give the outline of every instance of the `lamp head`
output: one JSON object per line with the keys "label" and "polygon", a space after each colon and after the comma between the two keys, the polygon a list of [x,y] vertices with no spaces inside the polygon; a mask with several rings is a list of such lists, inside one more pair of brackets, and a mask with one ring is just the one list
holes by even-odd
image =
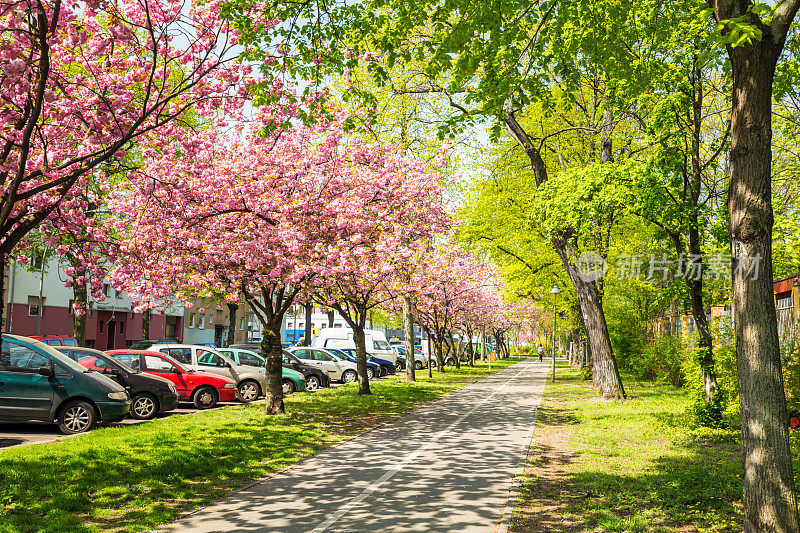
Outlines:
{"label": "lamp head", "polygon": [[550,291],[551,294],[556,295],[560,293],[561,292],[557,285],[554,285]]}

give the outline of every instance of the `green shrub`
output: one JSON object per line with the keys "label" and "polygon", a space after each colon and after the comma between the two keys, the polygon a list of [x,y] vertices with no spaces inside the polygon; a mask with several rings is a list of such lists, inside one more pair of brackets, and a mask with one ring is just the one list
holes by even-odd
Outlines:
{"label": "green shrub", "polygon": [[686,381],[682,366],[684,349],[680,340],[670,337],[653,338],[644,348],[640,356],[633,361],[629,369],[637,379],[659,382],[665,382],[678,387],[683,386]]}

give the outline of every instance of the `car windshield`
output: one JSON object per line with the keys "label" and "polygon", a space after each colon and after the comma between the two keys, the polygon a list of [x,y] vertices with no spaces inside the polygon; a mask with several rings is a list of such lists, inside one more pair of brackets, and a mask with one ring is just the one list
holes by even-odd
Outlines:
{"label": "car windshield", "polygon": [[376,340],[373,343],[374,349],[379,350],[387,351],[391,349],[388,343],[384,341]]}

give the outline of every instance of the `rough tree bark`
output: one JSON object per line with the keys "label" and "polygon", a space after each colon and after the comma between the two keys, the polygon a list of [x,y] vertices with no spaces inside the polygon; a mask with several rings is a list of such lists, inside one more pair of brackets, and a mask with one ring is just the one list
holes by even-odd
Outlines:
{"label": "rough tree bark", "polygon": [[142,312],[142,340],[146,340],[150,339],[149,329],[151,310],[147,309]]}
{"label": "rough tree bark", "polygon": [[[790,27],[800,5],[800,0],[785,0],[776,4],[771,22],[767,25],[752,9],[750,0],[708,0],[718,22],[740,17],[760,31],[762,36],[727,48],[731,62],[732,93],[730,176],[727,204],[732,256],[732,302],[739,386],[744,470],[743,483],[744,532],[800,532],[787,423],[787,412],[781,368],[776,316],[772,288],[772,242],[773,214],[771,200],[772,91],[775,69]],[[756,277],[754,270],[757,265],[760,269]]]}
{"label": "rough tree bark", "polygon": [[266,415],[273,415],[286,413],[283,399],[282,376],[282,346],[280,341],[281,321],[274,320],[269,322],[263,330],[264,331],[261,343],[261,351],[262,355],[265,359],[265,364],[267,387],[265,394],[265,407],[264,411]]}
{"label": "rough tree bark", "polygon": [[229,312],[229,325],[227,333],[227,337],[226,341],[228,346],[234,344],[235,340],[236,323],[237,313],[239,307],[237,303],[228,302],[227,305]]}
{"label": "rough tree bark", "polygon": [[353,330],[353,337],[356,348],[356,358],[359,390],[357,395],[366,395],[371,394],[369,382],[366,371],[367,354],[364,327],[356,323],[351,325]]}
{"label": "rough tree bark", "polygon": [[413,318],[411,297],[406,294],[403,298],[402,312],[403,316],[404,343],[406,351],[406,377],[407,381],[412,382],[416,381],[415,376],[415,355],[414,351]]}

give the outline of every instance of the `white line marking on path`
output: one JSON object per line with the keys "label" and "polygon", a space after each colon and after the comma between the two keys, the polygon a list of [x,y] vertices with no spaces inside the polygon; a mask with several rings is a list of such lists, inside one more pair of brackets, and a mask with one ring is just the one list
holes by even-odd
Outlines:
{"label": "white line marking on path", "polygon": [[529,363],[516,374],[508,379],[503,385],[481,401],[472,409],[452,423],[446,428],[438,433],[428,442],[384,474],[379,478],[368,486],[356,497],[342,506],[327,519],[318,525],[311,533],[322,533],[346,514],[362,501],[375,492],[387,481],[426,450],[430,448],[443,437],[449,433],[451,429],[460,423],[495,395],[500,392],[513,380],[533,366],[533,363]]}

